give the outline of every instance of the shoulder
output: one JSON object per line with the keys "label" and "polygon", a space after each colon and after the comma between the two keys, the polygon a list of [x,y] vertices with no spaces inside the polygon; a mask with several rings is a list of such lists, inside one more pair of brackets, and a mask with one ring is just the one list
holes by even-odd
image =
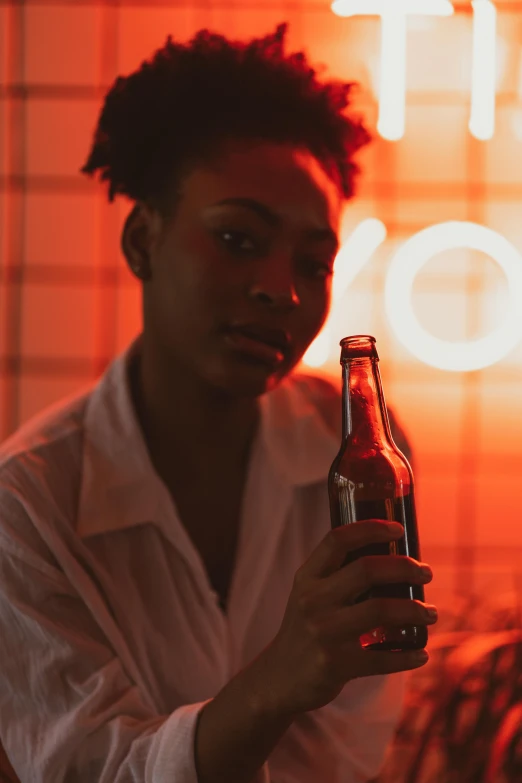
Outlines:
{"label": "shoulder", "polygon": [[282,386],[281,392],[287,395],[290,402],[295,409],[304,404],[309,412],[316,416],[333,434],[340,436],[340,430],[342,417],[341,400],[341,384],[331,377],[324,375],[318,375],[302,372],[295,372],[287,378]]}
{"label": "shoulder", "polygon": [[27,510],[36,507],[73,503],[71,490],[78,483],[81,470],[84,412],[90,392],[84,392],[58,403],[31,419],[0,445],[0,491],[2,495],[2,517],[4,521],[7,507],[13,515],[15,505],[22,506]]}
{"label": "shoulder", "polygon": [[54,453],[58,454],[66,443],[75,440],[81,432],[86,405],[90,395],[89,390],[57,403],[32,418],[17,430],[0,445],[0,481],[3,474],[10,471],[16,464],[23,463],[32,456],[38,456],[43,460]]}
{"label": "shoulder", "polygon": [[263,403],[269,417],[274,424],[288,431],[294,427],[301,427],[306,422],[316,421],[323,431],[328,431],[331,435],[340,438],[342,414],[341,407],[341,385],[332,378],[326,375],[315,375],[306,372],[294,371],[281,382],[275,389],[265,396]]}
{"label": "shoulder", "polygon": [[294,372],[286,378],[273,390],[261,398],[263,421],[262,431],[264,442],[274,463],[290,483],[297,486],[325,481],[333,459],[339,448],[341,436],[341,398],[338,387],[326,377],[298,372]]}

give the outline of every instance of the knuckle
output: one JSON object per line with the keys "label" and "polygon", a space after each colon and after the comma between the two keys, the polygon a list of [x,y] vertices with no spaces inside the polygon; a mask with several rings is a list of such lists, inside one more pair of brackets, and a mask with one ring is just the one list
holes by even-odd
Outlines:
{"label": "knuckle", "polygon": [[334,662],[333,657],[330,651],[327,647],[323,646],[318,646],[315,655],[315,661],[316,669],[326,674],[331,674]]}
{"label": "knuckle", "polygon": [[[300,614],[305,617],[309,617],[312,613],[312,609],[314,603],[312,595],[308,592],[302,592],[297,599],[297,607]],[[309,625],[311,622],[309,620]]]}
{"label": "knuckle", "polygon": [[[321,630],[319,624],[314,619],[310,619],[306,622],[305,629],[308,637],[313,640],[317,643],[321,637]],[[319,643],[319,649],[323,649]]]}

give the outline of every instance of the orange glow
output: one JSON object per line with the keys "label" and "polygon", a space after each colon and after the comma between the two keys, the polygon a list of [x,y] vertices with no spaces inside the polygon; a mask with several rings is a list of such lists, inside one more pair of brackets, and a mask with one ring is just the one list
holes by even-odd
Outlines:
{"label": "orange glow", "polygon": [[[487,367],[503,359],[522,339],[522,256],[514,246],[498,233],[474,223],[453,221],[427,228],[407,240],[396,253],[391,262],[385,285],[386,289],[385,302],[388,319],[397,337],[421,362],[442,370],[458,372],[467,372]],[[508,283],[508,295],[502,322],[493,332],[478,340],[461,342],[450,342],[436,338],[421,326],[414,312],[411,302],[414,278],[431,257],[449,250],[465,247],[473,248],[491,256],[503,271]],[[351,236],[341,248],[335,262],[331,315],[322,330],[303,358],[304,363],[311,367],[320,367],[328,361],[333,343],[336,347],[338,342],[331,325],[336,315],[336,309],[356,275],[370,260],[376,249],[385,241],[387,232],[384,223],[375,219],[367,219],[359,224]]]}
{"label": "orange glow", "polygon": [[[364,0],[337,3],[333,14],[329,2],[274,5],[270,3],[141,4],[124,0],[120,3],[2,4],[0,10],[0,439],[47,405],[92,381],[112,356],[123,348],[140,327],[140,291],[119,254],[119,233],[129,204],[108,205],[101,192],[79,175],[105,89],[119,73],[128,74],[171,35],[187,40],[203,26],[241,39],[267,32],[287,18],[291,49],[304,49],[336,79],[361,82],[355,109],[366,118],[375,141],[359,156],[362,172],[355,199],[347,205],[343,228],[343,246],[336,261],[332,314],[305,359],[324,373],[339,379],[339,339],[353,333],[376,335],[386,397],[413,442],[423,554],[438,574],[428,593],[433,602],[471,590],[512,590],[522,562],[522,537],[517,489],[522,471],[522,344],[515,319],[503,347],[512,347],[506,356],[493,355],[494,364],[441,370],[429,363],[424,344],[411,353],[411,334],[398,338],[385,310],[386,290],[404,244],[428,228],[450,222],[473,223],[488,229],[522,253],[521,11],[517,4],[496,5],[496,58],[505,65],[495,73],[496,106],[494,132],[491,136],[493,36],[482,31],[489,58],[480,63],[476,29],[492,10],[491,3],[441,3]],[[507,279],[492,258],[463,248],[427,260],[416,276],[411,299],[417,319],[429,334],[445,342],[468,342],[493,332],[510,312],[503,295]],[[413,6],[430,25],[408,25],[405,71],[401,54],[386,73],[393,94],[390,124],[398,140],[390,143],[379,135],[386,95],[375,96],[371,64],[381,65],[381,16],[385,8],[413,12]],[[400,310],[404,279],[396,286],[394,310]],[[516,304],[519,288],[512,278],[508,294]],[[417,261],[434,250],[425,241]]]}

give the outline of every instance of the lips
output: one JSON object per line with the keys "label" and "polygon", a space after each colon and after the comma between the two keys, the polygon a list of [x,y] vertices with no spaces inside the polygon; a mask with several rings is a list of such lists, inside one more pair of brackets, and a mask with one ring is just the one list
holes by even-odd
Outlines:
{"label": "lips", "polygon": [[281,365],[291,348],[291,337],[285,330],[272,328],[259,324],[251,323],[243,324],[230,324],[226,329],[225,336],[228,344],[241,353],[269,365]]}
{"label": "lips", "polygon": [[233,324],[228,328],[232,331],[237,331],[246,336],[267,344],[268,345],[278,349],[283,352],[287,351],[291,343],[291,339],[288,333],[281,329],[269,328],[259,324]]}

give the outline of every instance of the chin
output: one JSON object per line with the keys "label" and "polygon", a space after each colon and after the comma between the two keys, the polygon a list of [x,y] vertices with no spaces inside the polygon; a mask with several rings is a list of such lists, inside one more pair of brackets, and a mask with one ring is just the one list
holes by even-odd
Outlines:
{"label": "chin", "polygon": [[242,398],[247,397],[256,398],[272,390],[280,383],[290,370],[287,368],[275,370],[266,365],[247,361],[235,361],[232,366],[223,366],[209,378],[213,385],[235,396]]}

